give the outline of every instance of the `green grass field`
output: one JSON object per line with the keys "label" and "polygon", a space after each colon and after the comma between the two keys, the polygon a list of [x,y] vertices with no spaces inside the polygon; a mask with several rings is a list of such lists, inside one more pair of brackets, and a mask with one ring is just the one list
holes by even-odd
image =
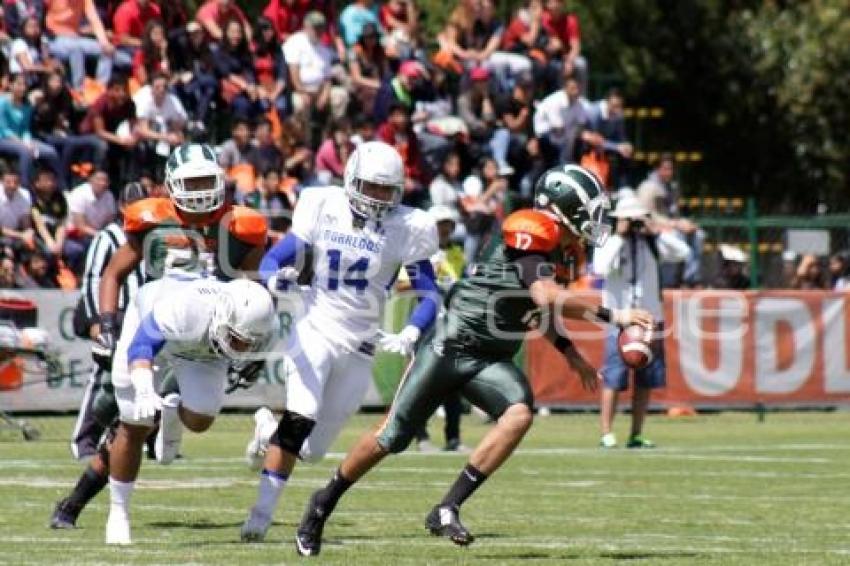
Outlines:
{"label": "green grass field", "polygon": [[[423,517],[457,475],[466,458],[452,454],[423,455],[412,451],[388,460],[345,497],[326,530],[322,555],[315,562],[323,564],[490,563],[607,564],[621,562],[648,564],[849,564],[850,560],[850,432],[847,413],[770,413],[762,424],[752,414],[730,413],[679,420],[651,417],[648,430],[662,448],[644,452],[596,449],[596,417],[588,415],[540,417],[518,452],[463,509],[463,521],[479,537],[470,548],[460,548],[424,532]],[[323,484],[340,459],[338,451],[321,464],[300,466],[286,490],[267,543],[245,545],[238,541],[239,527],[254,497],[256,476],[242,463],[242,451],[252,429],[250,415],[226,415],[205,435],[187,435],[183,448],[186,458],[167,468],[146,462],[133,503],[134,547],[109,549],[102,542],[107,500],[105,492],[82,514],[77,531],[51,531],[45,527],[54,502],[71,486],[81,467],[70,458],[64,439],[72,424],[70,418],[35,419],[47,438],[27,444],[4,435],[0,441],[0,564],[241,564],[296,563],[292,537],[309,491]],[[333,449],[346,450],[362,430],[379,420],[376,414],[355,417]],[[464,420],[465,442],[474,444],[487,428],[476,417]],[[433,420],[432,432],[438,440],[440,420]],[[620,417],[619,430],[622,437],[627,419]]]}

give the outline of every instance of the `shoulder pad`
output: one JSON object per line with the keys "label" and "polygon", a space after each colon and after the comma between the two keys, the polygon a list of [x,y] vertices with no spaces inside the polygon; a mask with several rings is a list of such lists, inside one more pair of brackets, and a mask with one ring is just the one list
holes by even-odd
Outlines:
{"label": "shoulder pad", "polygon": [[231,210],[230,220],[228,228],[230,233],[238,239],[255,246],[264,246],[266,242],[268,226],[266,218],[261,214],[255,210],[244,206],[234,206]]}
{"label": "shoulder pad", "polygon": [[167,222],[173,222],[180,223],[180,219],[170,199],[157,197],[143,199],[132,203],[125,207],[123,212],[124,220],[124,232],[133,233],[141,232]]}
{"label": "shoulder pad", "polygon": [[512,213],[502,223],[502,233],[506,248],[507,247],[523,251],[536,251],[548,253],[555,249],[560,244],[561,229],[557,221],[543,211],[526,209]]}

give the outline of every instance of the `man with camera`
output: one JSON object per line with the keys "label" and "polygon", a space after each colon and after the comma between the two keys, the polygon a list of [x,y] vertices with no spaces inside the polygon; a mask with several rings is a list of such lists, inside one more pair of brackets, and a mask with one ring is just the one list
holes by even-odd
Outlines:
{"label": "man with camera", "polygon": [[[622,189],[615,210],[609,215],[616,220],[615,234],[601,247],[596,249],[593,260],[593,269],[596,274],[605,278],[604,306],[611,308],[640,308],[649,311],[658,325],[663,325],[663,306],[660,281],[660,263],[666,261],[682,261],[688,258],[691,249],[670,230],[662,230],[650,217],[649,212],[630,189]],[[600,411],[602,434],[600,446],[613,449],[618,444],[612,429],[619,393],[628,389],[629,369],[620,357],[616,330],[610,330],[607,337],[604,363],[600,372],[604,379]],[[632,400],[632,428],[626,448],[651,448],[655,445],[641,434],[650,398],[651,390],[665,386],[665,367],[663,347],[659,344],[649,365],[633,372],[635,385]]]}

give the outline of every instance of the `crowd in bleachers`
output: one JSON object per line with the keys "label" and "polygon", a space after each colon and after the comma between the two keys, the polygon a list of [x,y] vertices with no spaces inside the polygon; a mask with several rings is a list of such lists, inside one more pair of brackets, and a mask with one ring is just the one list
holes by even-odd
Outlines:
{"label": "crowd in bleachers", "polygon": [[271,0],[253,22],[233,0],[205,0],[193,15],[182,1],[5,0],[0,28],[3,57],[0,105],[0,156],[4,161],[0,199],[0,287],[73,287],[92,236],[119,214],[115,196],[124,182],[140,180],[153,191],[162,190],[163,163],[171,150],[188,139],[208,141],[216,147],[236,202],[272,212],[272,237],[277,238],[289,227],[285,216],[306,186],[341,182],[346,159],[359,142],[378,138],[398,148],[406,166],[405,204],[447,207],[456,217],[454,238],[462,244],[467,260],[472,259],[509,209],[529,205],[537,176],[555,163],[579,163],[595,171],[614,195],[625,185],[637,186],[636,193],[667,229],[676,229],[695,251],[691,263],[673,266],[665,276],[667,286],[700,285],[700,230],[680,215],[673,160],[665,157],[642,185],[631,162],[633,148],[625,133],[622,93],[613,88],[599,101],[587,97],[589,63],[583,52],[579,20],[558,0],[527,0],[502,21],[492,0],[461,0],[447,7],[448,21],[435,38],[425,36],[425,16],[415,0],[356,0],[339,10],[332,0]]}

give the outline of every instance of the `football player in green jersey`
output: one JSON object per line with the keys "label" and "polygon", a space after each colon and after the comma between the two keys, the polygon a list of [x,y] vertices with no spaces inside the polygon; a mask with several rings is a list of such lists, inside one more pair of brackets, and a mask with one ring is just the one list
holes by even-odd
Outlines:
{"label": "football player in green jersey", "polygon": [[599,247],[610,233],[604,217],[610,205],[596,176],[581,167],[569,165],[547,170],[535,187],[536,210],[522,210],[509,215],[502,227],[504,241],[489,260],[473,267],[468,276],[457,283],[447,297],[447,313],[418,347],[414,360],[400,385],[386,419],[376,432],[366,433],[345,458],[328,485],[312,494],[296,535],[296,551],[306,557],[320,552],[323,527],[343,493],[388,454],[404,451],[416,431],[449,393],[459,392],[493,418],[495,424],[471,454],[467,465],[443,498],[426,517],[426,526],[433,534],[445,536],[461,546],[471,543],[474,537],[459,520],[459,506],[506,461],[532,424],[533,395],[526,377],[511,360],[532,328],[545,334],[564,355],[587,389],[595,389],[600,377],[553,323],[558,316],[599,321],[624,326],[634,323],[652,329],[652,316],[643,310],[614,310],[591,306],[577,298],[556,281],[557,266],[564,263],[563,251],[579,240]]}

